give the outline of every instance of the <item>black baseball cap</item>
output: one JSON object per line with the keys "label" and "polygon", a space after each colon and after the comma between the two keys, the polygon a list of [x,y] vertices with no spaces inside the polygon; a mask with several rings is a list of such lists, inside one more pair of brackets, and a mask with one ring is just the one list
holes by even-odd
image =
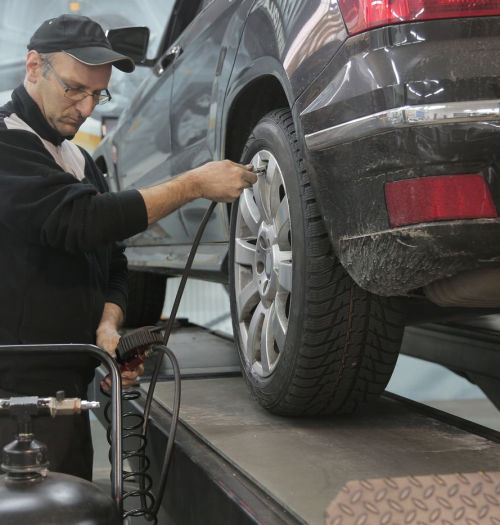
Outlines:
{"label": "black baseball cap", "polygon": [[79,15],[64,14],[58,17],[47,20],[35,31],[28,45],[28,50],[35,50],[41,53],[64,52],[86,65],[96,65],[111,64],[125,72],[132,72],[135,68],[134,61],[129,57],[114,51],[103,30],[98,23],[87,17]]}

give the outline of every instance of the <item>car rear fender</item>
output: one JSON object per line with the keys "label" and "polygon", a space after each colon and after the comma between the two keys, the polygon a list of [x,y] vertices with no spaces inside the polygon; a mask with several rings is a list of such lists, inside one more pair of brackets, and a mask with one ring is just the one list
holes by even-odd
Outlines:
{"label": "car rear fender", "polygon": [[216,156],[239,160],[246,139],[257,122],[268,112],[283,107],[291,107],[298,138],[303,141],[302,127],[294,103],[300,95],[320,74],[347,38],[347,34],[337,3],[323,0],[311,0],[307,2],[256,0],[249,12],[243,29],[231,74],[218,117],[216,128],[219,132],[215,145]]}
{"label": "car rear fender", "polygon": [[298,1],[292,0],[256,0],[248,15],[238,51],[238,58],[242,64],[251,64],[259,58],[266,57],[274,59],[279,63],[290,85],[292,93],[291,99],[295,100],[304,90],[321,72],[347,38],[347,34],[337,1],[321,0]]}

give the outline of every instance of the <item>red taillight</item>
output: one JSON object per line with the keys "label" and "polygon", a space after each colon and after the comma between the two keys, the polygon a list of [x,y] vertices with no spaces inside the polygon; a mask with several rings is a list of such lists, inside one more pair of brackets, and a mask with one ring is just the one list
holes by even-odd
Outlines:
{"label": "red taillight", "polygon": [[488,185],[481,174],[468,174],[464,175],[455,175],[435,176],[398,181],[385,184],[385,192],[388,215],[391,227],[397,227],[412,224],[445,220],[488,218],[494,218],[498,216]]}
{"label": "red taillight", "polygon": [[432,19],[481,16],[489,16],[500,15],[500,0],[339,0],[339,5],[350,35],[353,35],[372,28],[406,22]]}

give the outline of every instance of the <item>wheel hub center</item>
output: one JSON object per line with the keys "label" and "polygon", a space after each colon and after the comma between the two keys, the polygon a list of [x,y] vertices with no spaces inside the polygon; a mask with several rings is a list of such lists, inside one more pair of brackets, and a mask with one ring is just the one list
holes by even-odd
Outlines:
{"label": "wheel hub center", "polygon": [[258,287],[261,298],[265,305],[271,304],[276,293],[276,284],[277,278],[274,268],[275,264],[273,252],[273,246],[276,241],[276,235],[273,226],[262,223],[260,227],[257,239],[255,263],[254,271],[257,278]]}
{"label": "wheel hub center", "polygon": [[272,254],[271,250],[266,253],[265,260],[265,271],[268,278],[271,278],[271,274],[273,266],[273,261]]}

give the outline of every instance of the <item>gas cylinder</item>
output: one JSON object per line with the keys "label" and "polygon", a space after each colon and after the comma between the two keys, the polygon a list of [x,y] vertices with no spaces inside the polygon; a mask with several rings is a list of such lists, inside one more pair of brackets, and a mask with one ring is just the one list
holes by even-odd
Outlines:
{"label": "gas cylinder", "polygon": [[[18,419],[18,433],[16,439],[3,448],[1,469],[5,472],[0,478],[0,524],[5,525],[118,525],[122,523],[117,506],[110,496],[103,493],[97,486],[86,480],[74,476],[47,471],[47,447],[36,439],[32,432],[31,417],[43,407],[51,402],[53,412],[67,400],[52,402],[50,397],[43,399],[41,404],[40,398],[11,398],[7,400],[0,400],[0,408],[14,413]],[[68,402],[68,407],[77,402],[80,410],[80,399],[74,398]]]}
{"label": "gas cylinder", "polygon": [[95,485],[85,480],[72,476],[48,471],[47,475],[21,479],[14,478],[6,474],[0,480],[0,522],[4,525],[117,525],[122,523],[115,505],[110,496],[106,495]]}

